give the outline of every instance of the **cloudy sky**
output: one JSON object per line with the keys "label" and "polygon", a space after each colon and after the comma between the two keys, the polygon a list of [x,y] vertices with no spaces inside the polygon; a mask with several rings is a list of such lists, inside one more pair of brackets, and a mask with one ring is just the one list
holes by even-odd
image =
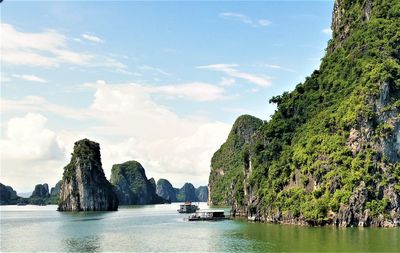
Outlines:
{"label": "cloudy sky", "polygon": [[22,2],[5,0],[1,5],[1,164],[0,182],[13,187],[19,192],[31,191],[35,184],[48,182],[52,187],[62,176],[63,167],[68,163],[74,142],[82,138],[88,138],[100,143],[104,170],[109,179],[112,165],[134,159],[144,165],[148,177],[168,178],[176,188],[188,181],[197,186],[207,184],[211,156],[225,140],[233,122],[240,114],[252,114],[266,121],[276,108],[267,101],[273,96],[291,90],[318,66],[331,35],[329,28],[333,1],[242,2],[236,3],[218,2]]}

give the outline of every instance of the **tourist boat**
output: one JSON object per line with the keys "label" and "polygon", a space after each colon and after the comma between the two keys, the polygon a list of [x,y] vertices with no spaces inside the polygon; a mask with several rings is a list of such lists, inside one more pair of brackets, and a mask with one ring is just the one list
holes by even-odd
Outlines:
{"label": "tourist boat", "polygon": [[192,202],[185,202],[185,203],[180,205],[180,207],[177,211],[180,213],[193,213],[200,209],[199,208],[197,205],[192,204]]}
{"label": "tourist boat", "polygon": [[222,210],[197,210],[195,214],[191,215],[188,217],[188,221],[213,221],[229,219],[229,217],[226,217],[224,211]]}

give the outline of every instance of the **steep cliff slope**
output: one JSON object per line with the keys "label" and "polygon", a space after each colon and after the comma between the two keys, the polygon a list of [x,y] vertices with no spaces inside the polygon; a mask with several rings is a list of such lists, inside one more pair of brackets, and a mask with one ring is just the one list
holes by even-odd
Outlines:
{"label": "steep cliff slope", "polygon": [[49,192],[49,188],[47,183],[43,183],[45,184],[37,184],[34,189],[29,199],[29,203],[33,205],[44,205],[49,203],[50,194]]}
{"label": "steep cliff slope", "polygon": [[196,195],[196,188],[190,183],[185,183],[182,187],[181,189],[177,190],[176,198],[178,202],[187,202],[185,201],[195,202],[199,201]]}
{"label": "steep cliff slope", "polygon": [[171,202],[177,202],[176,195],[176,191],[168,180],[164,179],[159,179],[157,182],[156,189],[156,193],[161,197]]}
{"label": "steep cliff slope", "polygon": [[248,115],[243,115],[236,120],[229,135],[227,140],[215,154],[212,158],[211,163],[212,170],[209,179],[209,188],[210,194],[209,203],[217,205],[244,205],[243,199],[244,189],[244,163],[246,159],[247,161],[246,167],[249,167],[248,152],[251,140],[251,136],[261,127],[262,121],[255,117]]}
{"label": "steep cliff slope", "polygon": [[120,204],[125,205],[132,205],[155,204],[165,203],[167,201],[156,194],[156,185],[154,180],[152,177],[149,181],[146,176],[145,171],[141,164],[136,161],[129,161],[122,164],[116,164],[112,166],[111,182],[118,197]]}
{"label": "steep cliff slope", "polygon": [[112,188],[112,186],[107,180],[104,174],[101,161],[100,148],[99,144],[91,141],[86,138],[75,143],[70,163],[64,168],[63,176],[60,194],[60,201],[58,209],[60,211],[113,211],[118,209],[118,199]]}
{"label": "steep cliff slope", "polygon": [[206,186],[198,186],[200,187],[196,188],[195,193],[196,191],[196,196],[198,200],[198,201],[203,202],[207,202],[208,200],[208,187]]}
{"label": "steep cliff slope", "polygon": [[305,82],[297,85],[294,91],[273,98],[269,101],[277,104],[277,110],[269,121],[264,123],[251,136],[250,140],[227,150],[234,138],[241,139],[240,134],[234,134],[234,127],[226,143],[214,154],[209,184],[211,204],[231,204],[236,215],[250,216],[256,220],[313,225],[334,224],[340,226],[396,226],[400,224],[400,78],[400,2],[393,0],[337,0],[334,7],[332,24],[333,36],[321,65]]}

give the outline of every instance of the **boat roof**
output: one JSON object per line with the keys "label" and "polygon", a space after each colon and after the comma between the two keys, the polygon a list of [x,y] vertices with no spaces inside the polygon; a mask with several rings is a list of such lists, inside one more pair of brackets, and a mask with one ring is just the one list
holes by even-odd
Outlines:
{"label": "boat roof", "polygon": [[199,210],[196,212],[207,213],[213,213],[220,212],[224,212],[224,210]]}
{"label": "boat roof", "polygon": [[180,204],[180,206],[194,206],[196,205],[191,203],[191,202],[187,202],[183,204]]}

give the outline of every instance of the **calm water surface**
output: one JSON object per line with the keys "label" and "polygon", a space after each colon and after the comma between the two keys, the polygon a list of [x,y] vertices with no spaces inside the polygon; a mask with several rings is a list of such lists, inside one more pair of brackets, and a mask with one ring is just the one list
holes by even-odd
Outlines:
{"label": "calm water surface", "polygon": [[[66,213],[55,212],[57,206],[1,206],[0,252],[13,251],[27,252],[32,251],[82,251],[86,252],[109,251],[181,251],[268,252],[297,252],[302,251],[333,252],[400,252],[400,228],[387,229],[369,228],[356,228],[338,229],[330,227],[320,228],[314,228],[284,225],[249,223],[238,220],[229,220],[217,222],[188,222],[182,219],[188,215],[177,213],[178,204],[174,203],[170,205],[157,205],[122,207],[116,212]],[[200,208],[208,208],[204,202]]]}

